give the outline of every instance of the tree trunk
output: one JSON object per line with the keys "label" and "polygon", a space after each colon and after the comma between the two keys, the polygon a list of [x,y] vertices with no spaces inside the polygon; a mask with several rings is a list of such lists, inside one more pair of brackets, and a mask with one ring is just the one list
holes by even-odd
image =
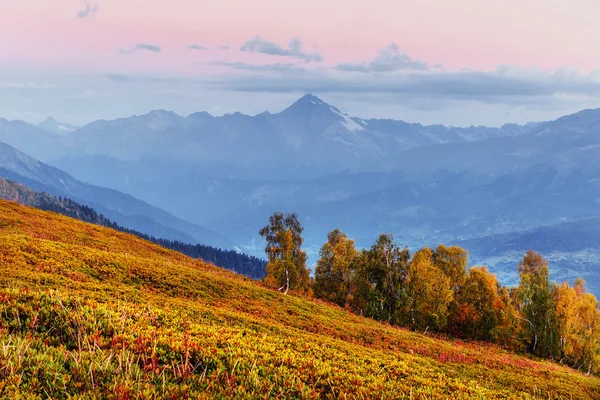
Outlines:
{"label": "tree trunk", "polygon": [[284,293],[286,296],[289,290],[289,276],[288,269],[285,270],[286,274],[286,284],[278,289],[279,292],[285,288],[285,292]]}

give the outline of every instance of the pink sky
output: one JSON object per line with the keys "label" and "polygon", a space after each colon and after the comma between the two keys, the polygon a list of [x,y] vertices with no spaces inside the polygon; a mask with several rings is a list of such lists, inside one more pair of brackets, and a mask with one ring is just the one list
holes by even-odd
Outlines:
{"label": "pink sky", "polygon": [[[75,14],[84,7],[83,0],[4,0],[0,20],[0,37],[9,39],[0,41],[0,60],[11,65],[60,68],[131,69],[195,72],[199,67],[193,63],[200,58],[218,60],[233,56],[213,51],[199,55],[186,50],[187,44],[198,43],[207,46],[228,45],[235,49],[258,33],[269,41],[284,45],[293,37],[300,36],[306,48],[316,46],[328,65],[344,61],[359,61],[371,59],[380,48],[394,42],[413,58],[452,68],[494,69],[499,64],[546,68],[573,67],[585,72],[600,66],[600,53],[597,48],[600,31],[596,20],[600,12],[600,2],[595,0],[456,0],[450,1],[416,0],[226,0],[207,2],[188,0],[98,0],[99,11],[87,19],[76,19]],[[160,45],[165,56],[121,57],[115,53],[116,48],[133,45],[138,42]]]}
{"label": "pink sky", "polygon": [[[77,14],[86,7],[84,0],[0,0],[0,116],[36,121],[50,114],[78,123],[145,112],[153,108],[165,108],[184,113],[206,110],[216,113],[235,111],[257,113],[265,110],[277,112],[308,90],[334,102],[339,108],[359,116],[403,119],[415,122],[461,125],[518,122],[555,118],[580,109],[600,106],[600,55],[598,51],[600,0],[220,0],[211,2],[196,0],[88,0],[91,7],[98,3],[98,11],[77,19]],[[257,35],[286,50],[291,38],[301,38],[304,53],[319,52],[324,61],[305,63],[298,57],[268,55],[239,50],[242,45]],[[401,50],[391,62],[402,64],[403,57],[429,64],[427,71],[385,70],[351,71],[335,68],[340,64],[368,67],[380,50],[395,42]],[[243,63],[247,67],[278,63],[299,65],[304,73],[242,69],[211,65],[216,62]],[[118,49],[130,50],[140,43],[160,47],[161,52],[140,51],[127,55],[118,54]],[[172,84],[150,79],[156,76],[180,78]],[[110,78],[116,73],[137,77],[130,81]],[[193,43],[209,49],[195,52],[187,47]],[[225,44],[230,50],[217,49]]]}

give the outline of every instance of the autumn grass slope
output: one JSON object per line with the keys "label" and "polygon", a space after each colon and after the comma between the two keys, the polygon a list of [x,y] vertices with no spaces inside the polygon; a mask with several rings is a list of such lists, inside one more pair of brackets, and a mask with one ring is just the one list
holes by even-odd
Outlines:
{"label": "autumn grass slope", "polygon": [[501,398],[600,399],[600,380],[553,363],[513,354],[492,345],[438,339],[378,323],[326,304],[266,289],[256,282],[123,233],[0,200],[0,398],[113,398],[117,399],[192,398],[355,398],[434,399],[457,398],[497,399]]}

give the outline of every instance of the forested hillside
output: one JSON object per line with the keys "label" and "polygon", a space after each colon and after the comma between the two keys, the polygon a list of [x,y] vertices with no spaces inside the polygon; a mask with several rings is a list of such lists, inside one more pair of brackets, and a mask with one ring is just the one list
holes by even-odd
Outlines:
{"label": "forested hillside", "polygon": [[199,244],[193,244],[153,237],[121,226],[111,221],[91,208],[66,198],[53,196],[46,193],[36,192],[18,183],[0,178],[0,198],[19,202],[21,204],[32,206],[44,210],[51,211],[87,222],[108,227],[124,232],[130,233],[141,238],[148,240],[170,249],[175,250],[195,258],[201,258],[216,265],[250,277],[256,279],[264,278],[265,262],[257,258],[233,251],[223,250]]}

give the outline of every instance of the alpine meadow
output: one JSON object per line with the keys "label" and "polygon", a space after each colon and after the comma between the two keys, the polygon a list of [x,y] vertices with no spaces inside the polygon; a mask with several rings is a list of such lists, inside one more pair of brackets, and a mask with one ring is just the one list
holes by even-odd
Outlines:
{"label": "alpine meadow", "polygon": [[1,344],[0,389],[3,397],[48,398],[263,398],[567,398],[595,399],[600,391],[600,379],[591,374],[539,358],[508,351],[497,344],[425,335],[353,314],[338,306],[300,294],[285,294],[267,288],[257,282],[121,232],[1,200],[0,207],[2,273],[0,299]]}

